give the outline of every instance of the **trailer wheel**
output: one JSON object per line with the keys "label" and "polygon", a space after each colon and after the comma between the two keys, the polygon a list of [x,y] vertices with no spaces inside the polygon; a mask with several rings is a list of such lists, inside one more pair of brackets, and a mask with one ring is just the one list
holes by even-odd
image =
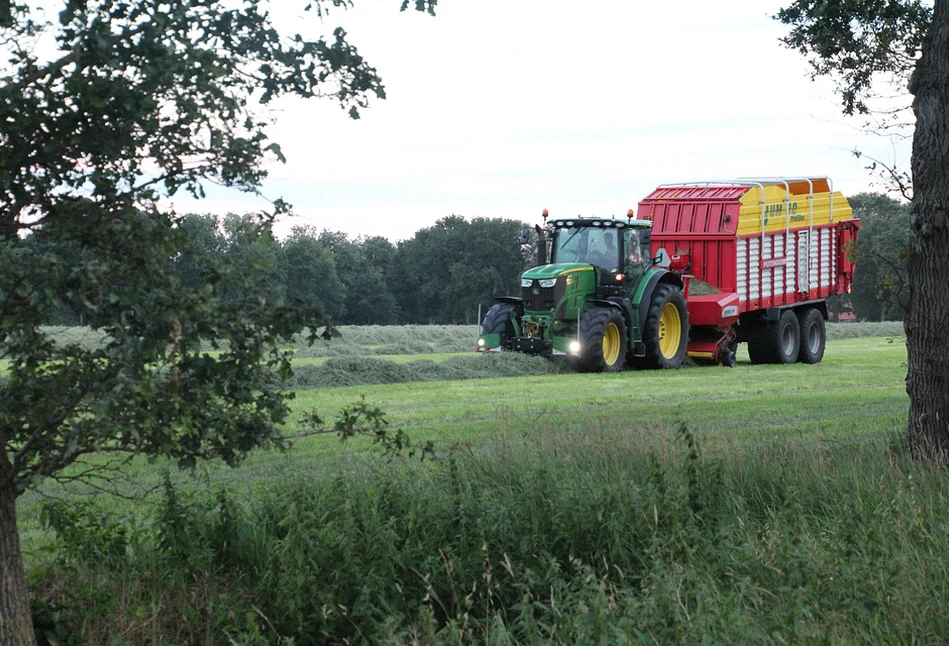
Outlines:
{"label": "trailer wheel", "polygon": [[485,315],[481,327],[481,335],[494,334],[500,334],[501,346],[504,349],[508,349],[510,345],[510,340],[515,336],[515,332],[511,316],[515,306],[505,303],[497,303],[492,306]]}
{"label": "trailer wheel", "polygon": [[816,308],[809,307],[797,312],[800,330],[800,349],[798,357],[798,361],[809,364],[815,364],[820,362],[824,354],[826,343],[826,328],[822,313]]}
{"label": "trailer wheel", "polygon": [[762,321],[755,324],[749,332],[748,347],[750,360],[755,364],[771,363],[776,364],[788,364],[797,361],[800,349],[800,328],[797,316],[793,310],[786,309],[781,314],[777,322]]}
{"label": "trailer wheel", "polygon": [[752,364],[758,364],[773,363],[771,348],[769,341],[768,326],[768,321],[759,321],[751,324],[748,334],[748,351],[750,360]]}
{"label": "trailer wheel", "polygon": [[680,289],[672,284],[660,284],[654,289],[643,325],[642,331],[645,348],[645,356],[636,358],[635,367],[646,369],[674,369],[680,367],[686,355],[689,335],[688,313],[685,299]]}
{"label": "trailer wheel", "polygon": [[627,347],[627,328],[621,312],[610,307],[596,307],[586,311],[580,316],[580,336],[582,352],[577,364],[580,371],[587,372],[617,372],[622,370]]}

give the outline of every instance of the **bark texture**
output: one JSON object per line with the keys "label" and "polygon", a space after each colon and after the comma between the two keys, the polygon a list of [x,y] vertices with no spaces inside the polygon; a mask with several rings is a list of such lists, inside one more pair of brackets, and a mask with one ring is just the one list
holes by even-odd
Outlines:
{"label": "bark texture", "polygon": [[0,488],[0,643],[4,646],[31,646],[35,644],[30,609],[30,596],[23,564],[16,520],[16,493],[12,486]]}
{"label": "bark texture", "polygon": [[949,456],[949,0],[935,0],[932,26],[910,84],[916,118],[912,165],[915,197],[913,207],[908,279],[910,290],[909,306],[905,321],[908,356],[906,388],[910,398],[907,438],[909,448],[916,457],[946,461]]}

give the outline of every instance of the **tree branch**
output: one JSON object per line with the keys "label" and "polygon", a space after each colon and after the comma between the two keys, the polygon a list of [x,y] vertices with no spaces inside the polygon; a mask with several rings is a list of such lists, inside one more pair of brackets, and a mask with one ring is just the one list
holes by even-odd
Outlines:
{"label": "tree branch", "polygon": [[912,179],[907,173],[900,171],[894,166],[889,165],[871,156],[856,149],[851,151],[856,158],[866,158],[872,162],[870,166],[864,168],[871,172],[875,172],[878,166],[883,168],[896,190],[909,202],[913,202],[913,194]]}
{"label": "tree branch", "polygon": [[[37,426],[14,454],[11,467],[11,474],[13,480],[24,467],[24,463],[36,447],[36,445],[47,432],[58,429],[88,394],[92,388],[92,383],[82,387],[78,386],[72,396],[63,404],[59,414],[46,420]],[[58,469],[70,465],[79,455],[74,453],[70,459],[65,456],[66,447],[60,451],[60,456],[54,462]],[[0,488],[11,483],[5,481],[0,481]]]}

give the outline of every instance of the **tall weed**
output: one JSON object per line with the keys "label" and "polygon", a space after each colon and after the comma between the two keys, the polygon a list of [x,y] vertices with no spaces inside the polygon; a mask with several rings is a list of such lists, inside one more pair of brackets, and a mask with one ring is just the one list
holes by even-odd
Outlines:
{"label": "tall weed", "polygon": [[[499,432],[490,446],[458,447],[432,464],[366,459],[346,467],[295,477],[259,490],[219,491],[204,495],[180,491],[169,481],[157,512],[135,530],[136,540],[123,543],[131,558],[113,570],[88,561],[70,577],[104,580],[111,614],[125,620],[98,626],[77,624],[91,643],[172,642],[187,632],[200,636],[188,643],[703,643],[939,643],[949,631],[949,535],[945,513],[949,476],[943,470],[919,468],[891,450],[888,437],[810,445],[777,441],[705,449],[704,437],[686,426],[637,429],[608,418],[591,418],[587,430]],[[104,541],[80,532],[62,545]],[[83,522],[60,524],[67,535]]]}

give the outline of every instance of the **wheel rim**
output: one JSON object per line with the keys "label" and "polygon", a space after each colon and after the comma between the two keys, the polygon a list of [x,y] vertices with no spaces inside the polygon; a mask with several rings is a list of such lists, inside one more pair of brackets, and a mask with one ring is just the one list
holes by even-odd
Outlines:
{"label": "wheel rim", "polygon": [[660,352],[664,358],[669,359],[675,357],[678,351],[682,340],[681,327],[681,319],[678,308],[671,302],[665,304],[661,312],[658,329],[658,339]]}
{"label": "wheel rim", "polygon": [[613,365],[618,361],[621,350],[620,333],[618,326],[614,323],[610,322],[604,331],[602,345],[604,363],[609,366]]}
{"label": "wheel rim", "polygon": [[821,337],[820,330],[818,325],[810,325],[806,331],[806,343],[810,354],[815,355],[819,352],[821,343]]}
{"label": "wheel rim", "polygon": [[784,354],[788,356],[792,355],[794,351],[794,337],[791,326],[787,325],[782,332],[782,345]]}

